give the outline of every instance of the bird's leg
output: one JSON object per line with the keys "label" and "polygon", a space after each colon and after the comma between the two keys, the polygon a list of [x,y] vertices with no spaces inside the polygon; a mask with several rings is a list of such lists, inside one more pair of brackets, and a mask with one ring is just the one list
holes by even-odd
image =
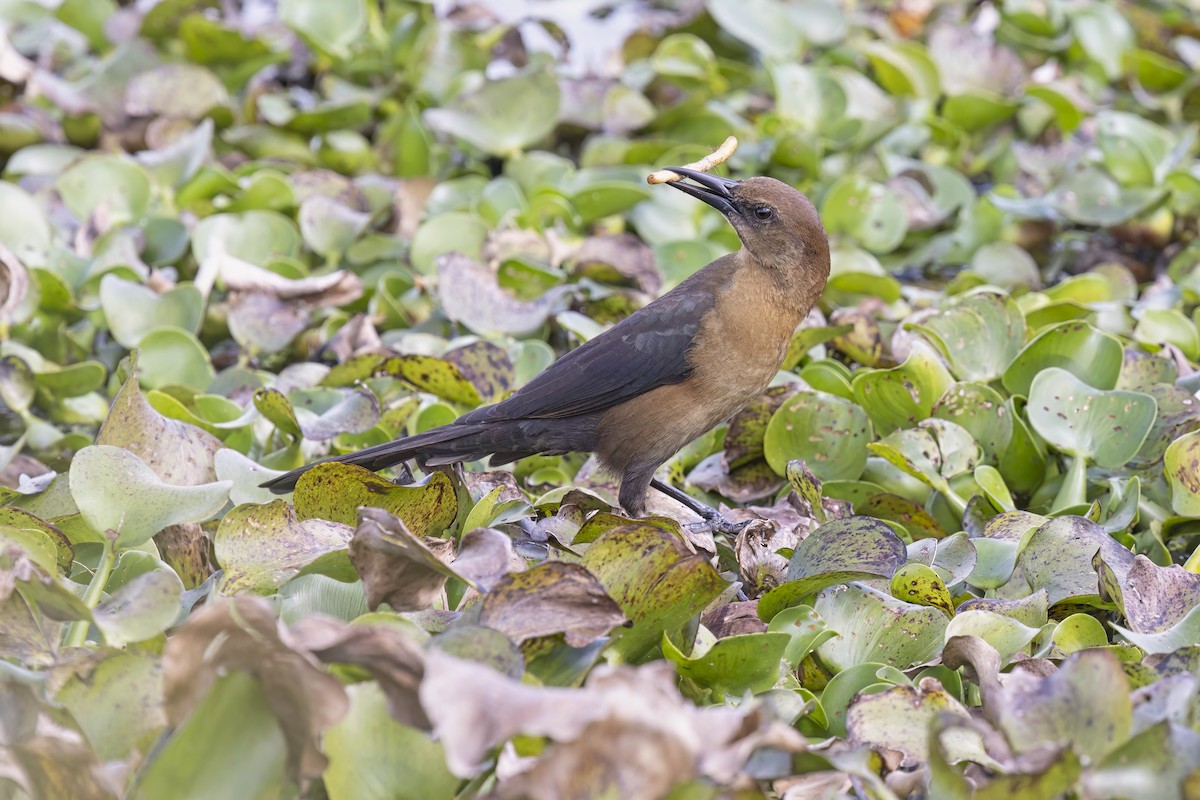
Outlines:
{"label": "bird's leg", "polygon": [[727,519],[715,509],[677,488],[656,478],[652,478],[650,483],[651,487],[679,502],[703,518],[712,531],[735,536],[740,533],[751,521],[735,522]]}

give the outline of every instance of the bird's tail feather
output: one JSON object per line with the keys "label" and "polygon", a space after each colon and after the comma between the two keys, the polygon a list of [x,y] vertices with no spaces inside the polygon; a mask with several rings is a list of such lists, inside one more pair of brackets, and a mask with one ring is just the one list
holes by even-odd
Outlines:
{"label": "bird's tail feather", "polygon": [[317,465],[327,463],[342,463],[360,466],[376,471],[389,467],[418,456],[427,457],[430,463],[446,463],[457,461],[473,460],[487,455],[491,450],[480,450],[479,434],[483,425],[447,425],[423,433],[363,449],[352,453],[325,459],[301,467],[262,484],[266,488],[276,493],[285,493],[294,489],[301,475]]}

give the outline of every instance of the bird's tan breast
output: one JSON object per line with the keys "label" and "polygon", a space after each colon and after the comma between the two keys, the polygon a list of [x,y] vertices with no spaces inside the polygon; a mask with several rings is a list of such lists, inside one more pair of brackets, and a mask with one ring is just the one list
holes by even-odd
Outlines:
{"label": "bird's tan breast", "polygon": [[682,447],[740,410],[769,385],[784,357],[793,332],[801,317],[793,299],[782,297],[776,283],[764,269],[739,269],[727,285],[719,290],[714,305],[701,322],[689,354],[693,374],[680,383],[660,387],[608,411],[601,422],[601,460],[619,469],[636,460],[663,462]]}

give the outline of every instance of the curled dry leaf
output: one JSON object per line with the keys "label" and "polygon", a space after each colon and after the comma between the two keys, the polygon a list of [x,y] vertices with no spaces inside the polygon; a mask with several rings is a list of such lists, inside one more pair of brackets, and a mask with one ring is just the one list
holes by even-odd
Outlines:
{"label": "curled dry leaf", "polygon": [[623,798],[659,798],[677,783],[703,774],[719,781],[733,781],[755,749],[764,744],[795,752],[805,749],[803,738],[793,730],[780,728],[757,706],[734,708],[696,708],[679,694],[670,664],[659,662],[637,667],[598,667],[581,690],[529,686],[478,663],[462,660],[438,651],[429,652],[420,698],[446,748],[447,765],[459,777],[474,776],[488,750],[520,733],[551,738],[554,743],[523,773],[518,774],[499,789],[502,797],[565,798],[604,796],[608,792]]}
{"label": "curled dry leaf", "polygon": [[340,681],[322,670],[312,653],[289,644],[269,602],[257,598],[242,596],[213,603],[194,613],[169,639],[164,652],[164,704],[170,725],[178,726],[195,710],[220,676],[234,670],[247,672],[259,682],[265,700],[277,719],[288,746],[288,771],[296,781],[318,778],[328,763],[319,746],[322,733],[342,718],[348,709],[348,701]]}
{"label": "curled dry leaf", "polygon": [[374,609],[385,602],[396,611],[420,610],[427,608],[441,596],[446,580],[455,575],[448,565],[454,556],[454,544],[451,540],[432,537],[419,538],[413,535],[399,518],[380,509],[365,507],[359,509],[359,521],[349,545],[350,560],[362,578],[369,608]]}
{"label": "curled dry leaf", "polygon": [[326,274],[298,279],[290,279],[264,268],[248,263],[228,254],[213,254],[218,260],[218,275],[229,292],[256,292],[316,307],[340,306],[353,302],[362,296],[363,290],[361,279],[353,273],[341,270]]}
{"label": "curled dry leaf", "polygon": [[287,641],[296,647],[312,653],[324,663],[350,664],[364,668],[376,679],[388,700],[389,710],[393,718],[404,724],[428,730],[430,724],[418,700],[417,691],[424,672],[424,657],[420,646],[397,628],[384,625],[349,625],[339,620],[321,615],[312,615],[301,620],[287,631]]}
{"label": "curled dry leaf", "polygon": [[610,598],[597,578],[580,565],[557,561],[548,561],[524,572],[507,575],[484,597],[479,619],[481,624],[501,631],[518,644],[533,638],[564,632],[567,644],[573,647],[582,647],[603,636],[627,619],[619,606]]}
{"label": "curled dry leaf", "polygon": [[359,521],[349,545],[350,559],[363,580],[369,607],[373,609],[385,602],[395,610],[424,610],[440,597],[447,578],[458,578],[474,589],[487,590],[512,569],[512,543],[508,536],[496,530],[480,528],[465,534],[457,551],[453,540],[434,537],[416,537],[399,518],[378,508],[362,507],[359,511]]}
{"label": "curled dry leaf", "polygon": [[[701,172],[706,172],[727,160],[734,152],[739,144],[735,136],[729,136],[716,151],[696,162],[684,165],[683,168],[689,169]],[[659,184],[683,180],[685,176],[667,169],[662,169],[651,173],[647,178],[647,184]]]}

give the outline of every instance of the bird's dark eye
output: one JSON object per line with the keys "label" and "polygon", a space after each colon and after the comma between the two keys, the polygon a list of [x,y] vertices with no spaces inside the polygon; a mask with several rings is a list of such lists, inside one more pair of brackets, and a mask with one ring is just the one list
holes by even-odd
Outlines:
{"label": "bird's dark eye", "polygon": [[754,213],[757,219],[765,221],[771,219],[774,213],[772,207],[761,205],[755,208]]}

